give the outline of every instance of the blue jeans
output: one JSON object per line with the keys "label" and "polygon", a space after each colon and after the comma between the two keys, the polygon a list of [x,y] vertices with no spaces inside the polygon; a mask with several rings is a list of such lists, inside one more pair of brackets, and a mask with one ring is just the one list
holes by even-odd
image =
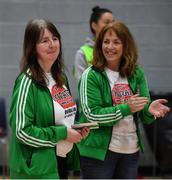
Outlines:
{"label": "blue jeans", "polygon": [[139,152],[138,152],[131,154],[126,154],[116,153],[111,151],[107,151],[107,154],[105,160],[103,161],[91,158],[84,157],[82,156],[80,157],[81,169],[81,177],[84,179],[136,179],[137,177],[138,166],[139,156]]}

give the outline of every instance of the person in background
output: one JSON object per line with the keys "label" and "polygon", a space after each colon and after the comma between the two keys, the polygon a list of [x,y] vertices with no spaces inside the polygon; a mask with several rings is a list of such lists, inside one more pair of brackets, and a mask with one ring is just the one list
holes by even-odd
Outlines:
{"label": "person in background", "polygon": [[72,98],[69,90],[67,78],[64,73],[64,68],[62,54],[62,50],[61,37],[57,29],[53,23],[44,19],[34,19],[29,21],[25,30],[23,48],[23,54],[21,66],[21,72],[16,79],[12,95],[12,100],[10,110],[10,126],[12,130],[10,148],[10,178],[18,179],[19,178],[29,179],[45,178],[59,178],[58,167],[62,165],[57,162],[56,155],[61,156],[65,156],[72,148],[74,143],[79,142],[81,139],[86,137],[89,131],[86,127],[79,132],[71,128],[72,123],[73,125],[76,111],[76,105]]}
{"label": "person in background", "polygon": [[156,118],[163,117],[170,110],[168,106],[164,105],[168,101],[165,99],[158,99],[151,102],[147,82],[143,68],[138,63],[138,56],[136,44],[128,28],[124,23],[117,21],[110,23],[103,28],[96,40],[95,47],[93,54],[93,65],[85,70],[81,77],[79,84],[79,89],[81,112],[79,122],[93,122],[95,121],[99,123],[99,129],[92,129],[87,137],[77,144],[80,154],[81,172],[83,179],[110,179],[114,178],[121,179],[133,179],[137,178],[137,174],[139,155],[139,151],[143,149],[143,144],[140,135],[138,123],[145,123],[149,124],[155,121]]}
{"label": "person in background", "polygon": [[74,67],[74,75],[77,81],[78,82],[82,73],[84,72],[84,70],[92,64],[93,53],[93,49],[95,42],[96,39],[99,33],[104,26],[110,22],[112,22],[114,19],[113,15],[111,10],[105,8],[101,8],[98,6],[94,6],[96,7],[93,7],[89,22],[90,28],[92,35],[91,37],[87,37],[86,40],[85,44],[80,47],[77,51],[75,56]]}

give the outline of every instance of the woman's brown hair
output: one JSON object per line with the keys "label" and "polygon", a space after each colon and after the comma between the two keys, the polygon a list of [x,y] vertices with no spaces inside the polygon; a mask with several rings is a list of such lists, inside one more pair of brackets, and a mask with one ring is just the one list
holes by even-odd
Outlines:
{"label": "woman's brown hair", "polygon": [[21,71],[26,72],[26,71],[28,67],[31,71],[31,75],[33,79],[40,83],[44,85],[46,85],[45,76],[45,74],[38,62],[36,49],[36,45],[42,37],[45,29],[46,27],[55,37],[59,38],[60,48],[59,54],[56,60],[52,66],[51,71],[52,76],[54,79],[57,85],[60,86],[63,84],[64,80],[63,68],[64,68],[63,60],[62,55],[62,50],[61,37],[57,29],[53,23],[47,20],[43,19],[35,19],[30,21],[29,22],[26,27],[24,36],[23,51],[23,55],[21,63]]}
{"label": "woman's brown hair", "polygon": [[107,64],[106,60],[103,54],[102,47],[104,37],[107,31],[111,31],[115,32],[118,37],[121,41],[123,45],[123,52],[122,57],[119,68],[119,72],[121,76],[122,77],[126,77],[130,76],[134,74],[137,63],[138,56],[137,47],[133,37],[128,28],[124,23],[117,21],[110,23],[103,28],[98,37],[96,41],[93,53],[93,64],[97,69],[102,70],[104,69]]}

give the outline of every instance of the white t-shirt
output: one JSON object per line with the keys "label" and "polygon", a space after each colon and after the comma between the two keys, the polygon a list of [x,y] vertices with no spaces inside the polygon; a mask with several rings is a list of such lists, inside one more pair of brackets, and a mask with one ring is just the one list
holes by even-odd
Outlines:
{"label": "white t-shirt", "polygon": [[[76,104],[73,100],[66,86],[64,85],[61,87],[56,87],[56,84],[50,73],[46,73],[46,76],[48,80],[47,84],[50,91],[51,95],[53,99],[54,110],[55,120],[55,124],[58,125],[64,125],[68,127],[69,129],[74,123],[74,121],[77,109]],[[56,153],[57,155],[62,157],[66,157],[66,154],[72,150],[73,145],[74,144],[64,140],[59,140],[56,147]]]}
{"label": "white t-shirt", "polygon": [[[111,139],[109,147],[109,150],[120,153],[127,153],[125,154],[133,153],[137,152],[139,148],[138,145],[138,138],[136,132],[136,126],[133,117],[133,115],[130,115],[125,117],[113,126],[112,136]],[[116,72],[111,70],[107,68],[105,68],[105,71],[108,77],[111,88],[112,94],[113,105],[115,106],[118,104],[122,104],[127,102],[128,98],[132,96],[133,94],[129,86],[127,78],[122,78],[119,76],[119,72]]]}

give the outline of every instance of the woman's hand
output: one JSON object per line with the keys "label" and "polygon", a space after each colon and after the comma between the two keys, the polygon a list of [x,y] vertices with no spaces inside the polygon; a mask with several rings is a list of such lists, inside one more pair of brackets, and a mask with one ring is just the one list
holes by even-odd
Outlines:
{"label": "woman's hand", "polygon": [[166,113],[170,111],[170,108],[168,106],[164,105],[164,104],[168,102],[166,99],[159,99],[152,101],[152,102],[149,107],[149,109],[148,109],[151,114],[154,115],[155,118],[164,117]]}
{"label": "woman's hand", "polygon": [[67,136],[66,141],[74,143],[80,142],[82,139],[83,138],[81,133],[76,130],[72,129],[73,128],[68,128],[67,131]]}
{"label": "woman's hand", "polygon": [[87,137],[90,131],[91,130],[87,127],[82,128],[81,130],[77,130],[82,136],[83,139]]}
{"label": "woman's hand", "polygon": [[90,131],[90,129],[86,127],[84,127],[84,128],[76,130],[69,128],[67,130],[68,135],[67,136],[66,141],[74,143],[80,142],[81,140],[87,137]]}
{"label": "woman's hand", "polygon": [[132,96],[131,96],[128,101],[128,106],[129,104],[132,113],[138,112],[139,111],[143,109],[144,107],[148,102],[148,101],[147,97],[141,97],[137,94],[136,94]]}

